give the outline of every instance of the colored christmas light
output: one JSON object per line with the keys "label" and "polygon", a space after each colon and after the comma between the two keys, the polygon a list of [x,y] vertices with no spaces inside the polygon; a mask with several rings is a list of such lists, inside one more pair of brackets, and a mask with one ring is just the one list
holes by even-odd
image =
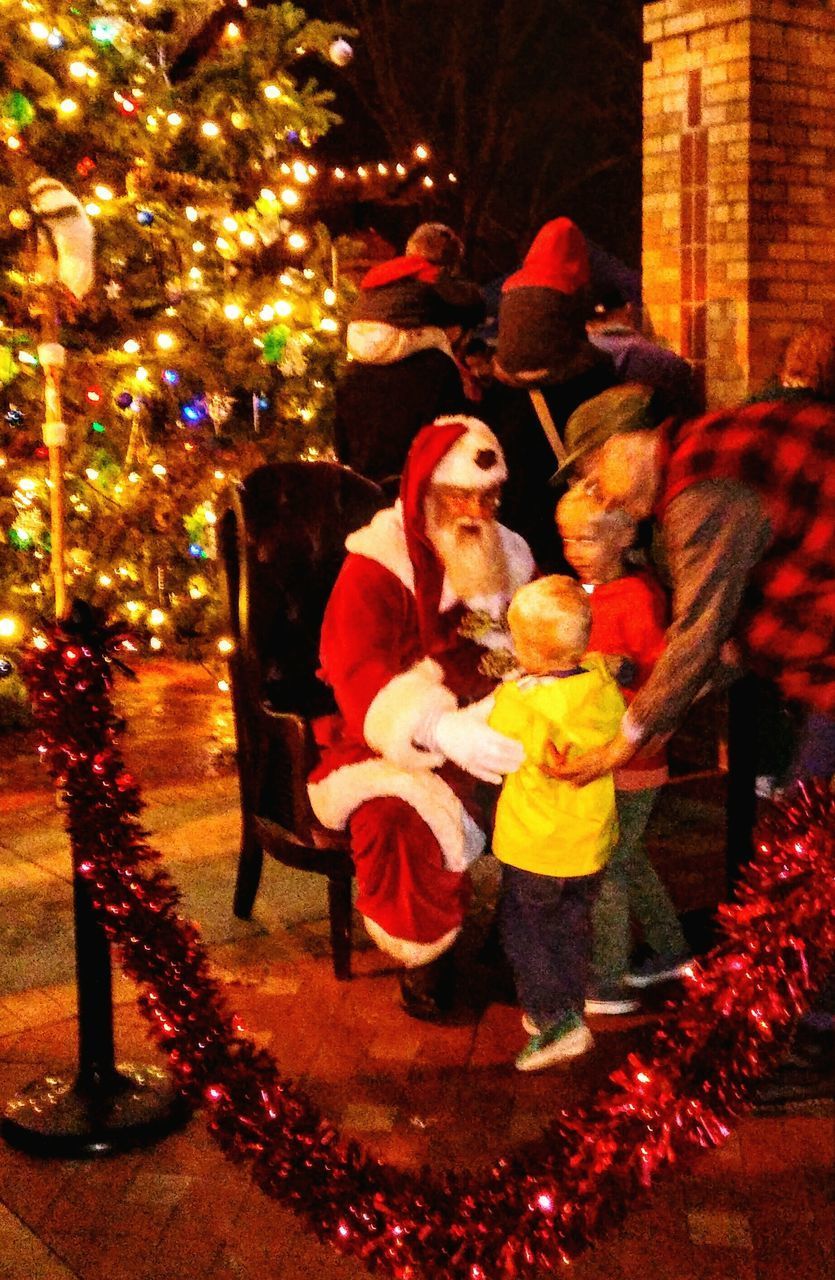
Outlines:
{"label": "colored christmas light", "polygon": [[[190,652],[211,650],[222,623],[216,553],[205,554],[206,587],[196,601],[185,586],[195,563],[189,545],[208,551],[204,536],[182,538],[184,515],[206,500],[221,502],[222,486],[269,457],[328,457],[326,430],[342,330],[319,327],[325,288],[334,286],[334,311],[345,298],[327,240],[304,207],[332,197],[333,169],[299,156],[328,125],[328,116],[305,78],[293,81],[299,48],[328,61],[341,30],[276,6],[251,7],[237,23],[239,37],[224,40],[223,56],[233,73],[228,94],[210,87],[214,45],[172,104],[168,49],[139,6],[102,6],[43,11],[27,4],[3,7],[0,29],[10,51],[8,86],[0,98],[5,143],[65,186],[95,222],[96,282],[87,307],[58,315],[68,356],[63,385],[69,434],[66,462],[70,521],[67,550],[77,588],[125,617],[127,594],[152,604],[174,596],[171,645],[184,635]],[[0,416],[10,495],[23,468],[48,456],[39,436],[44,384],[37,363],[38,325],[28,320],[0,346]],[[49,596],[49,492],[42,467],[24,511],[0,493],[0,608],[21,602],[31,627],[43,606],[34,587]],[[230,397],[229,370],[234,369],[236,399],[224,417],[196,408],[206,387],[217,402]],[[252,49],[264,45],[269,54],[251,94],[244,89]],[[282,20],[291,23],[293,38],[265,44],[259,33]],[[33,223],[24,199],[9,213],[15,230],[26,231]],[[274,272],[262,270],[262,255],[282,254],[280,298]],[[191,39],[193,16],[174,10],[168,19]],[[355,166],[345,170],[345,186],[361,182]],[[275,152],[264,164],[265,129]],[[157,564],[167,565],[164,587],[157,582]],[[231,321],[222,311],[227,304],[239,308]],[[171,334],[174,348],[157,341],[160,334]],[[279,97],[264,97],[266,85],[275,85]],[[117,572],[121,561],[130,566],[130,579]]]}

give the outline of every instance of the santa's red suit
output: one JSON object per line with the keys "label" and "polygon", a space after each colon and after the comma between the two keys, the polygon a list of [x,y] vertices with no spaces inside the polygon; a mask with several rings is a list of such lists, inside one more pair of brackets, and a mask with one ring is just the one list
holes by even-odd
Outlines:
{"label": "santa's red suit", "polygon": [[487,427],[473,418],[440,418],[415,437],[404,472],[400,500],[346,540],[347,556],[324,614],[320,677],[333,688],[340,714],[317,724],[322,761],[311,775],[309,790],[314,813],[326,827],[349,829],[358,885],[357,906],[375,943],[407,966],[426,965],[450,946],[459,932],[470,889],[466,868],[483,851],[493,790],[448,759],[433,740],[432,726],[445,714],[484,698],[497,684],[498,659],[509,647],[504,611],[514,590],[534,575],[530,549],[516,533],[497,525],[500,546],[506,562],[506,589],[499,594],[461,601],[452,590],[426,530],[425,509],[429,484],[485,490],[502,483],[507,474],[499,444]]}

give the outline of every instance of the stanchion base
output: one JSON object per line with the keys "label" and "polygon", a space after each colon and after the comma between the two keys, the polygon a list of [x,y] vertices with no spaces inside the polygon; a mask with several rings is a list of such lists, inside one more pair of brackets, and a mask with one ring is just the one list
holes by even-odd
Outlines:
{"label": "stanchion base", "polygon": [[51,1075],[32,1081],[6,1104],[0,1124],[0,1134],[11,1146],[33,1155],[74,1159],[118,1154],[131,1148],[151,1144],[184,1124],[190,1114],[188,1105],[174,1089],[165,1071],[153,1065],[119,1064],[111,1082],[91,1089],[82,1087],[76,1078],[68,1075]]}

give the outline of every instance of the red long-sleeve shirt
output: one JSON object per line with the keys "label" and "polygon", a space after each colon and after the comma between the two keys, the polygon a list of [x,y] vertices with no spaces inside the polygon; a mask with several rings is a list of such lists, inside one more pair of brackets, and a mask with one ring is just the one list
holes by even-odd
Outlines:
{"label": "red long-sleeve shirt", "polygon": [[[646,682],[663,650],[668,608],[666,598],[659,584],[646,572],[634,572],[607,583],[595,585],[590,594],[592,617],[589,650],[608,655],[621,655],[635,666],[635,678],[622,691],[627,703]],[[615,771],[615,786],[621,790],[639,790],[662,785],[668,778],[666,754],[663,750],[655,753],[640,752],[624,767]]]}

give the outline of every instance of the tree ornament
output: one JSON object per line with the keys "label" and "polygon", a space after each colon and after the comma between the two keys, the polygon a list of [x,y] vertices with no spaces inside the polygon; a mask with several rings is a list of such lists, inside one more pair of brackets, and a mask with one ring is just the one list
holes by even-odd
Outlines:
{"label": "tree ornament", "polygon": [[268,363],[277,363],[282,359],[290,332],[289,327],[283,323],[270,328],[264,336],[263,341],[263,358]]}
{"label": "tree ornament", "polygon": [[90,32],[93,39],[103,45],[111,45],[118,38],[122,24],[117,18],[95,18],[90,25]]}
{"label": "tree ornament", "polygon": [[14,666],[10,660],[4,657],[0,657],[0,680],[5,680],[13,674],[15,669]]}
{"label": "tree ornament", "polygon": [[143,226],[149,226],[153,224],[154,220],[154,216],[153,212],[147,209],[139,209],[136,214],[137,222]]}
{"label": "tree ornament", "polygon": [[223,425],[229,417],[234,404],[234,397],[221,393],[215,393],[204,396],[209,415],[216,428]]}
{"label": "tree ornament", "polygon": [[93,227],[79,200],[60,182],[45,176],[35,180],[29,188],[32,212],[38,225],[38,272],[45,282],[56,280],[66,286],[77,299],[82,299],[92,286],[94,275],[93,245],[94,241]]}
{"label": "tree ornament", "polygon": [[35,108],[29,99],[20,90],[13,90],[4,99],[0,107],[0,114],[5,119],[12,120],[19,127],[24,128],[35,119]]}
{"label": "tree ornament", "polygon": [[17,428],[23,425],[25,420],[25,416],[21,409],[15,405],[10,405],[5,415],[5,419],[11,425]]}
{"label": "tree ornament", "polygon": [[115,403],[120,409],[129,410],[133,402],[133,394],[127,391],[123,391],[116,398]]}
{"label": "tree ornament", "polygon": [[341,68],[345,67],[352,61],[354,52],[352,46],[343,37],[339,37],[329,46],[329,57],[334,64]]}

